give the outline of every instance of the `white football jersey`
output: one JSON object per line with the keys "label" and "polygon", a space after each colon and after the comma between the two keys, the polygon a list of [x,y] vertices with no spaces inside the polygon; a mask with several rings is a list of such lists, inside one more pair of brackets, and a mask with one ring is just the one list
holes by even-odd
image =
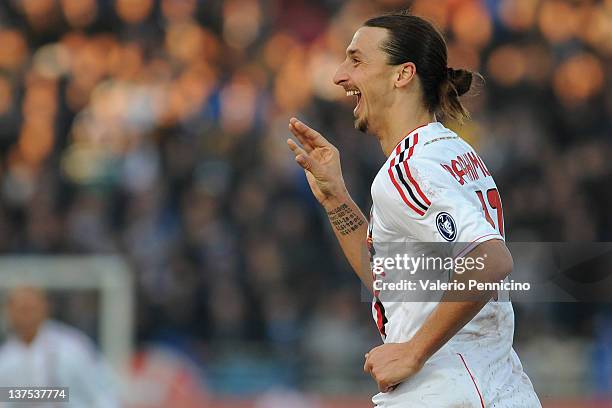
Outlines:
{"label": "white football jersey", "polygon": [[[384,252],[386,243],[445,243],[445,256],[455,259],[462,257],[482,242],[493,239],[504,240],[503,212],[500,196],[494,181],[483,161],[468,143],[437,121],[414,130],[398,144],[376,176],[371,188],[372,204],[367,241],[371,254]],[[461,369],[465,364],[466,377],[475,383],[468,385],[475,388],[482,403],[496,403],[498,407],[513,406],[500,403],[519,392],[528,396],[525,401],[537,401],[529,380],[523,372],[518,358],[512,349],[514,322],[513,309],[505,293],[498,293],[498,301],[490,301],[473,320],[469,323],[427,362],[421,376],[428,375],[434,365],[449,358]],[[414,335],[438,303],[409,301],[386,301],[375,296],[373,300],[373,317],[384,341],[388,343],[406,342]],[[395,391],[377,395],[373,401],[380,406],[396,406],[391,401],[399,399],[405,405],[402,394],[409,395],[408,387],[400,385]],[[383,280],[393,280],[393,276],[386,275]],[[413,379],[408,381],[415,385],[418,381]],[[533,402],[525,406],[540,406]],[[450,278],[448,273],[439,276]]]}

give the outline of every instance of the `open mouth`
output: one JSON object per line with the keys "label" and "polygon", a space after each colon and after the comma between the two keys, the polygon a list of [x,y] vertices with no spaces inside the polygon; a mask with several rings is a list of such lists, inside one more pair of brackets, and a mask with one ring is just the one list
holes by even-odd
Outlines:
{"label": "open mouth", "polygon": [[361,93],[360,91],[356,89],[351,89],[353,90],[347,90],[346,93],[347,96],[356,96],[357,102],[356,100],[356,105],[354,109],[354,114],[356,114],[361,100]]}

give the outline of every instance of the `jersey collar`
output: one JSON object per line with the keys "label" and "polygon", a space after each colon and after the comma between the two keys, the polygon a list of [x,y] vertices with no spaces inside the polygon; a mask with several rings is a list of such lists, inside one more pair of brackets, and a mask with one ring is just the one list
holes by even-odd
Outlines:
{"label": "jersey collar", "polygon": [[[414,129],[397,144],[392,151],[388,159],[391,160],[402,152],[413,146],[417,143],[423,140],[423,137],[429,133],[430,128],[443,127],[443,125],[439,122],[431,122],[424,125],[422,125]],[[415,135],[418,135],[418,138],[415,138]]]}

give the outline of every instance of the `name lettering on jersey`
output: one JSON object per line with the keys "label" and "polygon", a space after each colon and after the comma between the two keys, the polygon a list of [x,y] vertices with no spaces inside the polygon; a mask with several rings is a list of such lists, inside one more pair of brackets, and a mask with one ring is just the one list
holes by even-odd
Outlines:
{"label": "name lettering on jersey", "polygon": [[449,163],[439,163],[461,186],[468,181],[474,181],[479,179],[482,177],[487,177],[491,175],[481,158],[474,152],[470,151],[461,155],[459,155]]}

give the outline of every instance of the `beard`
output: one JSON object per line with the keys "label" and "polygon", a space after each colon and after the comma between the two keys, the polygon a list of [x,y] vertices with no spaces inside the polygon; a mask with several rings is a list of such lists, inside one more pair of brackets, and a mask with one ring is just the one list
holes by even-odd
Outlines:
{"label": "beard", "polygon": [[367,118],[356,118],[354,122],[354,128],[364,133],[367,133],[369,127],[368,123]]}

